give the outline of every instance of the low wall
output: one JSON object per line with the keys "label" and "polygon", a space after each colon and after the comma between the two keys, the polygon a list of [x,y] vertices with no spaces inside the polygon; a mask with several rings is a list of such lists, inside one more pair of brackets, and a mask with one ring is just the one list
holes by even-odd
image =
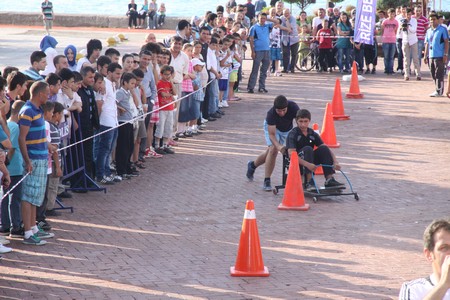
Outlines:
{"label": "low wall", "polygon": [[[74,27],[90,27],[113,28],[128,28],[128,17],[124,16],[114,16],[96,15],[88,14],[84,15],[66,14],[57,14],[53,26]],[[28,13],[6,12],[0,12],[0,24],[33,26],[39,26],[43,24],[40,13]],[[177,24],[182,18],[166,17],[165,23],[161,29],[168,29],[172,30],[176,28]]]}

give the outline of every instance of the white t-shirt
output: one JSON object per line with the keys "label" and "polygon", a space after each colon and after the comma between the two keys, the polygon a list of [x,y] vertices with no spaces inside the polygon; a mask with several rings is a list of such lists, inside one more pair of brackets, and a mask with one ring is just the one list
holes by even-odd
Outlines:
{"label": "white t-shirt", "polygon": [[[317,28],[317,26],[321,25],[323,20],[323,18],[321,20],[321,18],[317,16],[318,17],[313,18],[312,23],[312,28],[315,29]],[[325,16],[324,19],[328,21],[329,19],[329,17],[327,16]]]}
{"label": "white t-shirt", "polygon": [[58,55],[57,51],[53,48],[49,47],[43,52],[46,54],[46,58],[47,64],[45,70],[40,72],[41,75],[46,76],[50,73],[54,73],[56,69],[53,62],[54,57],[55,57]]}
{"label": "white t-shirt", "polygon": [[395,17],[395,18],[397,21],[399,25],[399,29],[398,29],[396,37],[399,39],[403,38],[402,37],[401,29],[402,25],[402,20],[405,19],[403,15],[401,14],[400,14]]}
{"label": "white t-shirt", "polygon": [[[434,287],[438,281],[431,275],[426,278],[422,278],[403,283],[399,295],[399,300],[422,300]],[[443,300],[450,300],[450,290],[448,290],[444,296]]]}
{"label": "white t-shirt", "polygon": [[100,116],[100,125],[108,127],[114,127],[118,125],[117,109],[116,94],[116,89],[114,84],[109,79],[105,77],[104,79],[105,83],[105,90],[106,90]]}
{"label": "white t-shirt", "polygon": [[180,51],[176,58],[172,55],[172,58],[170,64],[174,69],[175,72],[174,77],[174,83],[179,84],[181,84],[183,80],[183,74],[188,74],[189,63],[189,59],[187,55],[184,52]]}
{"label": "white t-shirt", "polygon": [[[218,71],[218,62],[216,54],[216,51],[209,48],[208,47],[207,58],[207,70],[211,70],[211,68],[216,69],[214,70]],[[211,72],[210,75],[210,79],[216,79],[216,75]]]}
{"label": "white t-shirt", "polygon": [[83,57],[79,59],[77,63],[76,70],[76,71],[80,72],[81,69],[84,63],[89,64],[89,66],[92,66],[91,62],[89,61],[87,57]]}
{"label": "white t-shirt", "polygon": [[[219,70],[222,75],[222,78],[220,79],[228,79],[228,78],[230,71],[230,66],[226,67],[224,67],[220,66],[220,61],[221,61],[226,57],[227,53],[226,51],[220,51],[218,56]],[[224,64],[231,64],[232,62],[232,56],[230,56],[225,60]],[[230,54],[233,55],[233,53]]]}

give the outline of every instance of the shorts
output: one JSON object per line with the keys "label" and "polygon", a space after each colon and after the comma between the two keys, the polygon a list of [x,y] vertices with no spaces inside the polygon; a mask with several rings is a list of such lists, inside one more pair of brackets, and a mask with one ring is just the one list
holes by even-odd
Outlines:
{"label": "shorts", "polygon": [[51,19],[52,20],[48,19],[46,19],[42,22],[44,22],[44,25],[45,29],[52,29],[53,25],[53,20]]}
{"label": "shorts", "polygon": [[270,48],[270,60],[282,60],[281,48]]}
{"label": "shorts", "polygon": [[219,91],[226,91],[228,86],[228,79],[219,79],[218,83],[219,87]]}
{"label": "shorts", "polygon": [[138,129],[137,138],[142,139],[147,137],[147,132],[145,124],[145,121],[138,121]]}
{"label": "shorts", "polygon": [[[285,132],[279,131],[277,128],[276,131],[276,138],[278,142],[282,145],[285,145],[286,140],[289,133],[289,131]],[[265,119],[264,124],[264,132],[267,146],[271,146],[273,145],[269,137],[268,126],[268,125]]]}
{"label": "shorts", "polygon": [[47,177],[48,159],[31,159],[31,162],[33,170],[29,175],[25,177],[22,183],[22,196],[21,200],[26,201],[33,205],[38,207],[42,205],[44,198],[46,190],[47,181]]}
{"label": "shorts", "polygon": [[229,78],[229,82],[236,82],[238,79],[238,70],[234,70],[230,73]]}

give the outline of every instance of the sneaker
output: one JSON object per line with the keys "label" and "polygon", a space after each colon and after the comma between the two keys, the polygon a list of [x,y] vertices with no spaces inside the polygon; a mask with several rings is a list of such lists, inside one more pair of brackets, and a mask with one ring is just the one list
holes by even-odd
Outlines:
{"label": "sneaker", "polygon": [[217,118],[222,118],[222,115],[220,113],[216,112],[210,115],[212,118],[219,119]]}
{"label": "sneaker", "polygon": [[428,96],[433,97],[442,97],[442,95],[440,94],[436,91],[432,93]]}
{"label": "sneaker", "polygon": [[45,245],[47,242],[43,240],[42,240],[34,235],[32,235],[27,239],[23,238],[23,243],[29,245],[36,245],[40,246],[41,245]]}
{"label": "sneaker", "polygon": [[370,69],[367,69],[365,72],[365,74],[370,74]]}
{"label": "sneaker", "polygon": [[113,185],[114,183],[114,181],[110,178],[106,176],[104,176],[100,179],[99,177],[97,180],[98,183],[108,185]]}
{"label": "sneaker", "polygon": [[216,121],[217,119],[212,117],[211,115],[208,119],[208,121]]}
{"label": "sneaker", "polygon": [[159,147],[155,149],[155,152],[158,154],[162,155],[167,154],[162,147]]}
{"label": "sneaker", "polygon": [[115,161],[113,161],[110,163],[110,167],[111,171],[116,171],[116,165]]}
{"label": "sneaker", "polygon": [[309,192],[313,192],[317,191],[314,181],[311,179],[307,184],[306,182],[305,190]]}
{"label": "sneaker", "polygon": [[12,251],[14,249],[1,245],[0,246],[0,254],[8,253]]}
{"label": "sneaker", "polygon": [[[168,143],[169,146],[178,146],[178,143],[172,140],[169,140]],[[159,156],[156,152],[154,152],[154,149],[152,149],[152,151],[156,154],[158,155],[153,157],[156,158],[162,157],[163,156]]]}
{"label": "sneaker", "polygon": [[10,244],[10,241],[6,239],[6,238],[2,236],[1,238],[0,236],[0,246],[2,245],[6,245]]}
{"label": "sneaker", "polygon": [[252,167],[252,165],[253,161],[249,161],[247,165],[247,171],[246,175],[249,181],[253,181],[254,179],[254,174],[256,169]]}
{"label": "sneaker", "polygon": [[172,148],[168,147],[164,147],[163,150],[165,153],[170,154],[175,154],[175,152]]}
{"label": "sneaker", "polygon": [[193,135],[191,131],[186,131],[183,133],[185,137],[193,137]]}
{"label": "sneaker", "polygon": [[[202,130],[206,129],[206,125],[202,124],[198,126],[199,131],[200,130]],[[171,146],[173,146],[172,144]]]}
{"label": "sneaker", "polygon": [[404,79],[405,81],[409,81],[409,77],[407,76],[405,76]]}
{"label": "sneaker", "polygon": [[56,235],[53,233],[47,232],[41,229],[35,234],[34,235],[34,236],[40,239],[47,239],[52,238]]}
{"label": "sneaker", "polygon": [[203,118],[201,118],[201,123],[203,124],[208,122],[208,120]]}
{"label": "sneaker", "polygon": [[223,101],[219,101],[218,107],[221,108],[223,107]]}
{"label": "sneaker", "polygon": [[270,180],[266,180],[264,181],[263,190],[266,191],[272,191],[271,182]]}
{"label": "sneaker", "polygon": [[336,187],[344,186],[344,184],[339,182],[334,179],[334,177],[332,177],[327,180],[326,181],[324,185],[325,185],[325,188]]}
{"label": "sneaker", "polygon": [[374,67],[371,72],[371,74],[376,74],[376,69]]}
{"label": "sneaker", "polygon": [[51,226],[47,221],[43,220],[43,221],[36,222],[38,223],[35,225],[39,226],[37,227],[43,230],[47,231],[51,230],[52,227]]}
{"label": "sneaker", "polygon": [[121,182],[123,180],[122,176],[118,175],[114,175],[112,176],[113,178],[111,179],[115,182]]}
{"label": "sneaker", "polygon": [[252,89],[248,89],[247,92],[251,94],[255,93],[254,92],[254,90]]}
{"label": "sneaker", "polygon": [[137,171],[131,171],[131,172],[127,174],[130,178],[133,177],[137,177],[141,174]]}
{"label": "sneaker", "polygon": [[11,229],[5,229],[1,228],[0,231],[0,236],[7,236],[9,234],[10,230]]}
{"label": "sneaker", "polygon": [[421,76],[418,76],[417,75],[416,80],[420,81],[421,80]]}
{"label": "sneaker", "polygon": [[183,134],[185,133],[180,132],[178,133],[177,133],[174,135],[178,138],[185,138],[187,137]]}
{"label": "sneaker", "polygon": [[18,228],[11,228],[10,233],[9,237],[10,236],[12,238],[23,238],[24,236],[24,228],[22,227]]}
{"label": "sneaker", "polygon": [[269,91],[264,88],[259,88],[258,91],[260,93],[269,93],[267,92]]}
{"label": "sneaker", "polygon": [[222,107],[225,108],[229,107],[229,105],[227,101],[228,100],[223,100],[222,103]]}

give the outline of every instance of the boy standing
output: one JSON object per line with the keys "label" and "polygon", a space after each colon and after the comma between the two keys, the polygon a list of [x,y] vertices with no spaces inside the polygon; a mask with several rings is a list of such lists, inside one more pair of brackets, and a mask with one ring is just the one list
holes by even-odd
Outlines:
{"label": "boy standing", "polygon": [[35,225],[36,215],[36,207],[41,206],[44,199],[47,177],[47,145],[44,119],[42,110],[40,106],[46,103],[50,93],[48,84],[44,82],[40,81],[34,83],[30,88],[31,98],[22,108],[19,114],[19,124],[20,128],[19,143],[20,148],[24,161],[26,177],[23,181],[22,198],[22,214],[24,225],[24,238],[23,243],[33,245],[43,245],[47,242],[41,239],[52,238],[54,234],[47,233],[41,230]]}
{"label": "boy standing", "polygon": [[54,14],[52,2],[45,0],[45,1],[41,3],[42,16],[44,24],[45,29],[47,33],[47,35],[50,35],[50,29],[52,29],[54,18]]}
{"label": "boy standing", "polygon": [[318,38],[319,42],[319,59],[320,67],[321,71],[330,71],[331,73],[331,64],[330,64],[332,56],[332,46],[331,31],[328,26],[328,22],[325,18],[322,22],[322,29],[320,29],[317,33]]}

